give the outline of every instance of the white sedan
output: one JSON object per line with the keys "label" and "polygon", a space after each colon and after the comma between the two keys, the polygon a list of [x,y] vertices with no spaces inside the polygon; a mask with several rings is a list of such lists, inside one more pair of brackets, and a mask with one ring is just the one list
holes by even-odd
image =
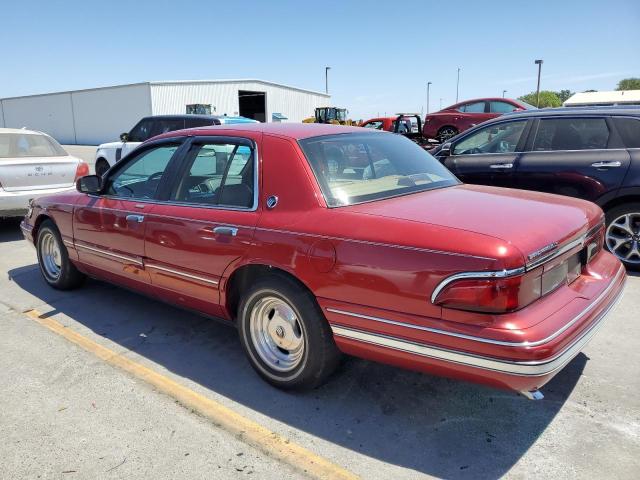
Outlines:
{"label": "white sedan", "polygon": [[60,192],[74,187],[76,179],[89,173],[89,166],[81,160],[68,154],[53,138],[41,132],[19,129],[0,128],[0,217],[12,217],[24,215],[28,209],[30,199],[43,195]]}

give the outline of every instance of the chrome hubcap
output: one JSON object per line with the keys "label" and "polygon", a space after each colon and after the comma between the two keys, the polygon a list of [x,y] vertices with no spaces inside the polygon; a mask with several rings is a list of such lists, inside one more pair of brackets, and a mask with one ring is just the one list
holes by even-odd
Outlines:
{"label": "chrome hubcap", "polygon": [[271,368],[280,372],[289,372],[298,366],[303,357],[305,344],[302,328],[295,312],[289,304],[280,298],[270,296],[260,299],[254,306],[250,315],[250,332],[253,345],[261,359]]}
{"label": "chrome hubcap", "polygon": [[44,232],[40,245],[41,252],[42,266],[47,276],[54,280],[59,278],[61,271],[61,265],[62,261],[60,248],[56,238],[51,232]]}
{"label": "chrome hubcap", "polygon": [[640,264],[640,212],[636,213],[630,213],[620,216],[611,222],[606,231],[606,242],[610,251],[620,259],[627,263],[634,264]]}

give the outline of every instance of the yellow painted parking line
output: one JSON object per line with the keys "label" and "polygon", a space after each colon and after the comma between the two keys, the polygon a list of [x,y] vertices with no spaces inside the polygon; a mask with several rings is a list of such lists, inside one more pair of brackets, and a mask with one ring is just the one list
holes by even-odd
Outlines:
{"label": "yellow painted parking line", "polygon": [[214,422],[218,426],[233,434],[236,438],[293,467],[300,472],[312,477],[324,479],[355,479],[360,477],[312,452],[232,410],[225,406],[194,391],[151,369],[129,359],[89,339],[36,310],[24,311],[28,317],[108,363],[124,370],[177,400],[184,406],[193,410]]}

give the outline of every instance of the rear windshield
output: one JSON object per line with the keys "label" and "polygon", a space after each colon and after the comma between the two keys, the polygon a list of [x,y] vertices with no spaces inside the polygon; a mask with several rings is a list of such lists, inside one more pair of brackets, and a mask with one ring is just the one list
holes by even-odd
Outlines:
{"label": "rear windshield", "polygon": [[443,165],[415,143],[403,136],[388,133],[373,132],[331,135],[304,139],[299,142],[314,172],[329,206],[344,206],[453,185],[459,182]]}
{"label": "rear windshield", "polygon": [[44,135],[23,133],[0,133],[0,158],[44,157],[65,156],[67,155],[66,151],[53,139]]}

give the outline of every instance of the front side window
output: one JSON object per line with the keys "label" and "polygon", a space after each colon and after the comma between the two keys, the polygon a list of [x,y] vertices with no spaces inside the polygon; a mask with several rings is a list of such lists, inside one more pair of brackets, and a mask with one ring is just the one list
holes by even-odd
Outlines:
{"label": "front side window", "polygon": [[254,150],[247,145],[227,143],[204,143],[193,145],[187,156],[187,162],[189,166],[184,175],[176,185],[171,197],[172,201],[194,204],[243,208],[250,208],[254,206],[255,173],[254,168]]}
{"label": "front side window", "polygon": [[485,102],[475,102],[473,103],[466,104],[457,109],[461,112],[468,113],[484,113],[485,111]]}
{"label": "front side window", "polygon": [[17,158],[40,157],[44,157],[67,156],[66,151],[53,139],[44,135],[38,134],[6,133],[8,134],[0,134],[0,158]]}
{"label": "front side window", "polygon": [[142,119],[137,125],[133,127],[128,136],[128,140],[132,142],[144,142],[152,136],[151,134],[152,124],[153,124],[152,119]]}
{"label": "front side window", "polygon": [[153,199],[157,189],[171,159],[179,145],[163,145],[145,151],[136,156],[107,180],[106,194],[114,196],[141,199]]}
{"label": "front side window", "polygon": [[383,122],[381,121],[372,121],[363,125],[364,128],[367,128],[381,130],[383,129]]}
{"label": "front side window", "polygon": [[402,136],[372,133],[341,134],[316,137],[300,140],[301,147],[312,168],[329,206],[341,206],[382,199],[437,188],[454,185],[459,182],[444,166],[416,144]]}
{"label": "front side window", "polygon": [[484,127],[466,137],[461,141],[455,144],[452,153],[456,155],[480,154],[495,153],[508,153],[515,152],[520,139],[526,125],[526,120],[521,120]]}
{"label": "front side window", "polygon": [[165,133],[173,131],[180,130],[185,128],[185,122],[183,118],[157,118],[153,123],[151,131],[151,137],[153,137]]}
{"label": "front side window", "polygon": [[609,137],[609,131],[606,122],[604,118],[550,118],[540,120],[535,136],[533,147],[533,151],[581,150],[590,149],[606,149]]}
{"label": "front side window", "polygon": [[489,104],[491,113],[506,113],[514,111],[519,108],[507,102],[499,101],[491,101]]}

